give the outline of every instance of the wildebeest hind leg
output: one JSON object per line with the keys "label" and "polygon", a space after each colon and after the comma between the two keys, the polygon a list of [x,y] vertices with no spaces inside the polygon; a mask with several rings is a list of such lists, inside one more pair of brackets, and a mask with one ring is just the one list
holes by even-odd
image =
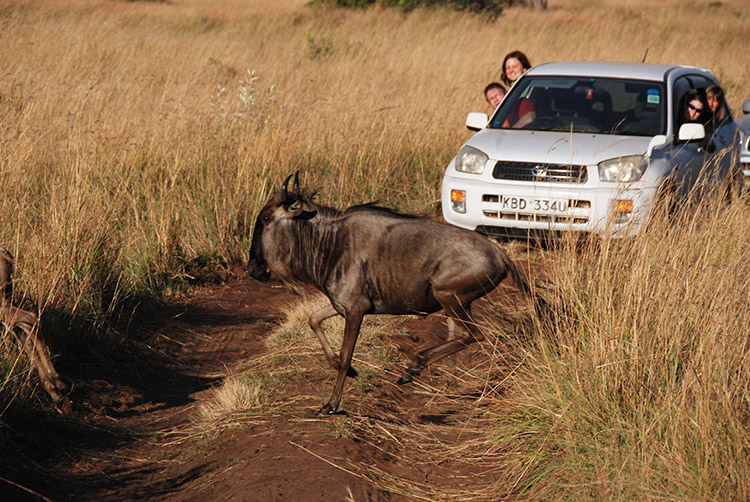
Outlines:
{"label": "wildebeest hind leg", "polygon": [[[339,358],[333,350],[322,328],[322,322],[327,319],[338,315],[338,313],[331,304],[311,314],[308,319],[308,323],[318,338],[320,342],[325,355],[332,367],[337,370],[340,368]],[[356,370],[350,366],[347,372],[347,376],[355,378],[358,374]]]}
{"label": "wildebeest hind leg", "polygon": [[482,340],[483,336],[471,318],[469,307],[465,308],[461,307],[460,304],[452,304],[445,307],[446,313],[454,323],[454,330],[462,332],[461,336],[438,345],[434,346],[422,351],[415,357],[410,366],[398,381],[399,385],[411,382],[414,376],[420,375],[422,369],[435,362],[448,356],[456,353],[473,343]]}

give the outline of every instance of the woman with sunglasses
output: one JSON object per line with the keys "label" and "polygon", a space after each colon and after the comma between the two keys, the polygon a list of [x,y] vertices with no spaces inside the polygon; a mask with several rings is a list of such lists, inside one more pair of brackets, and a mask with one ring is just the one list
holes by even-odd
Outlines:
{"label": "woman with sunglasses", "polygon": [[702,95],[698,92],[692,89],[683,99],[684,104],[680,113],[679,122],[681,126],[684,123],[705,123],[704,117],[707,116],[708,105]]}

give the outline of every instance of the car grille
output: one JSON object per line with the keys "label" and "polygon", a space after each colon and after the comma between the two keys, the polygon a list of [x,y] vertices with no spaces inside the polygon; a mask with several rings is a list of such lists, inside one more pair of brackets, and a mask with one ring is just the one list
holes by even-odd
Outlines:
{"label": "car grille", "polygon": [[483,205],[483,214],[486,218],[490,218],[515,222],[519,221],[541,223],[570,224],[586,224],[589,220],[589,215],[591,204],[590,200],[568,199],[567,203],[568,210],[564,213],[557,214],[553,213],[537,213],[529,211],[516,211],[502,210],[494,205],[499,202],[499,196],[492,194],[485,194],[482,198],[483,202],[488,204]]}
{"label": "car grille", "polygon": [[555,215],[528,213],[518,213],[484,210],[483,213],[486,218],[496,218],[500,220],[518,222],[516,221],[525,222],[544,223],[565,224],[569,225],[574,224],[586,224],[589,219],[588,215]]}
{"label": "car grille", "polygon": [[493,170],[493,178],[498,179],[520,181],[526,181],[548,183],[585,183],[587,180],[587,171],[586,166],[576,165],[545,164],[524,162],[520,162],[498,161]]}

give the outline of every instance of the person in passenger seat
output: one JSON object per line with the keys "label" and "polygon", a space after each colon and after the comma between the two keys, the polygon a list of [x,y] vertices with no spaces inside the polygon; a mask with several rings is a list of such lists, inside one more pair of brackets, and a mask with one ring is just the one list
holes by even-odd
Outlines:
{"label": "person in passenger seat", "polygon": [[[528,58],[523,52],[517,50],[511,52],[506,55],[503,61],[502,74],[501,79],[508,85],[512,87],[515,83],[527,70],[531,68],[531,64]],[[536,109],[534,103],[527,96],[518,100],[515,106],[507,116],[503,124],[503,128],[520,128],[534,121],[536,117]]]}
{"label": "person in passenger seat", "polygon": [[716,130],[723,125],[729,120],[729,115],[726,108],[724,98],[724,94],[721,88],[716,85],[711,85],[706,90],[706,101],[711,113],[711,118],[710,125],[712,130]]}

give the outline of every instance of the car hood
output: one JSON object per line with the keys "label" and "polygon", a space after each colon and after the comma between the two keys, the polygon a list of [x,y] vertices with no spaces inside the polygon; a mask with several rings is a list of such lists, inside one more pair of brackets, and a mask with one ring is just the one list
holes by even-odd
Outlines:
{"label": "car hood", "polygon": [[594,165],[604,160],[637,154],[645,154],[653,137],[618,136],[605,134],[575,133],[490,129],[483,129],[469,140],[466,144],[482,151],[494,160],[547,163],[552,164]]}

